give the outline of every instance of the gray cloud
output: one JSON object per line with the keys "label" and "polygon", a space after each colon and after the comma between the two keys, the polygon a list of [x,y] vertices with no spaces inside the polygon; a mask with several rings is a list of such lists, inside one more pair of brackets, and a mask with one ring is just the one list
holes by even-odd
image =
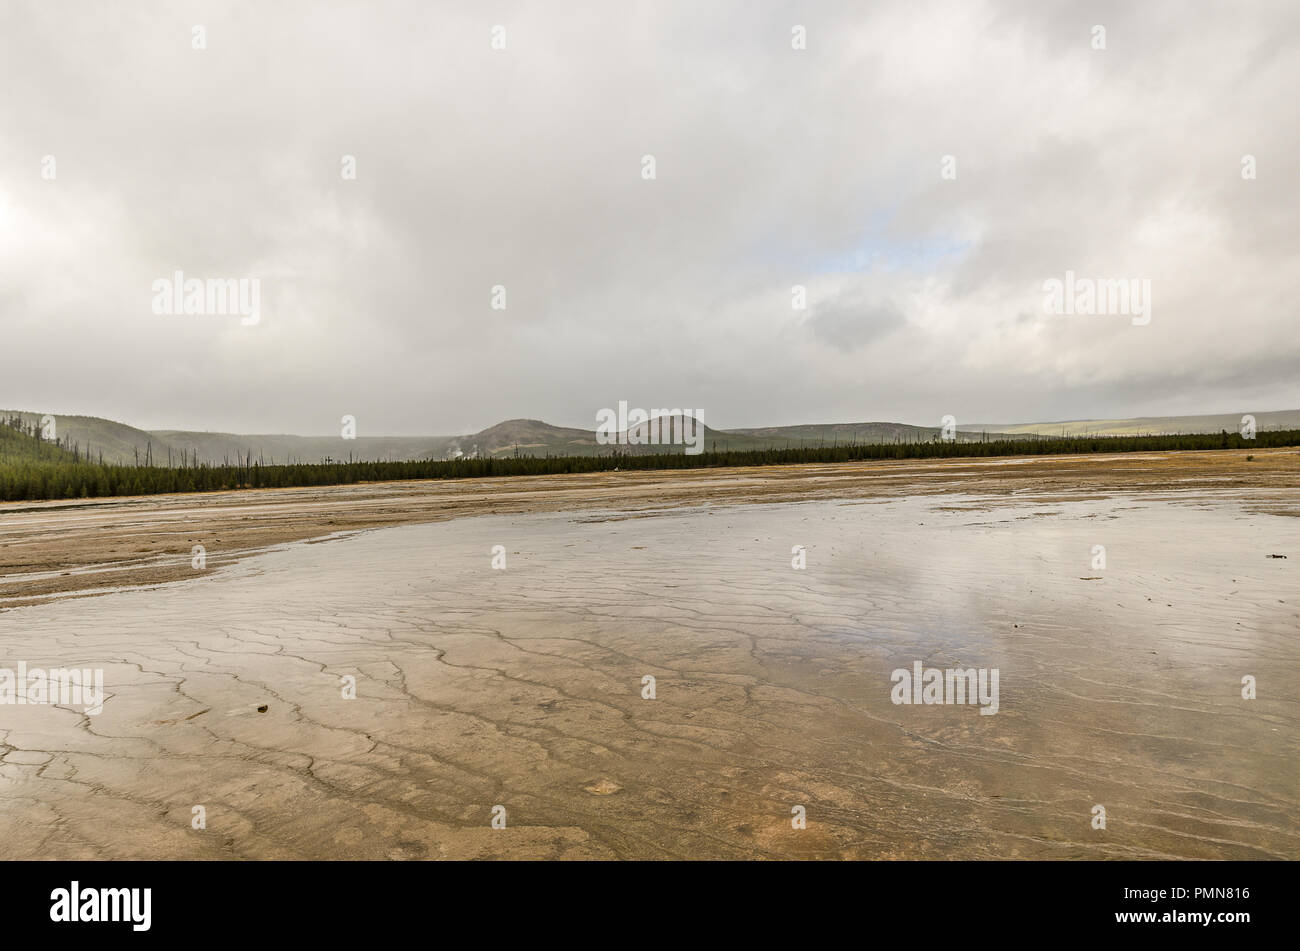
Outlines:
{"label": "gray cloud", "polygon": [[[824,3],[808,5],[651,3],[465,4],[149,3],[113,8],[87,3],[9,2],[0,9],[0,284],[0,406],[114,416],[142,426],[329,433],[350,412],[364,433],[454,433],[520,415],[591,428],[598,408],[617,403],[700,406],[714,426],[891,418],[928,423],[959,405],[967,418],[1010,420],[1047,410],[1063,418],[1298,407],[1297,137],[1291,101],[1300,73],[1300,9],[1287,2],[1254,3],[1250,17],[1218,4]],[[1120,319],[1042,319],[1042,283],[1065,273],[1152,279],[1153,322],[1141,328]],[[150,283],[180,267],[190,276],[261,278],[263,322],[153,315]],[[790,309],[791,285],[808,286],[811,315]],[[1241,180],[1241,155],[1257,156],[1259,179]],[[790,27],[807,25],[808,49],[790,49]],[[342,155],[357,156],[357,181],[339,178]],[[490,50],[489,29],[507,26],[507,50]],[[494,284],[507,286],[508,310],[489,308]],[[190,49],[193,24],[207,26],[208,49]],[[1105,24],[1108,49],[1090,49],[1090,29]],[[941,156],[956,156],[957,179],[940,179]],[[656,156],[658,179],[642,181],[640,159]],[[58,159],[57,180],[40,179],[45,154]]]}
{"label": "gray cloud", "polygon": [[835,300],[817,306],[807,322],[808,328],[819,338],[829,345],[844,351],[856,350],[900,327],[905,323],[905,316],[892,301],[869,304],[852,301]]}

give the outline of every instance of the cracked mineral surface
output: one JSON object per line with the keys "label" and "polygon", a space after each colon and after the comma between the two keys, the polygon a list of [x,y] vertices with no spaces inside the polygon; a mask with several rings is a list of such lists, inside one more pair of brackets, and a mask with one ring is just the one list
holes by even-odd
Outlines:
{"label": "cracked mineral surface", "polygon": [[[1079,459],[643,473],[0,506],[0,666],[103,668],[104,712],[48,704],[0,705],[0,856],[7,858],[1300,858],[1300,589],[1296,551],[1297,454],[1258,454],[1245,476],[1230,453],[1125,458],[1110,465]],[[1000,670],[1000,711],[892,703],[890,672],[914,664]],[[208,568],[191,568],[192,544],[207,548]],[[1257,678],[1257,699],[1242,698],[1245,675]],[[1092,828],[1093,806],[1105,806],[1107,828]],[[805,807],[806,829],[792,827],[794,807]],[[1095,568],[1093,546],[1105,545],[1106,567]],[[806,568],[791,566],[795,545],[805,549]]]}

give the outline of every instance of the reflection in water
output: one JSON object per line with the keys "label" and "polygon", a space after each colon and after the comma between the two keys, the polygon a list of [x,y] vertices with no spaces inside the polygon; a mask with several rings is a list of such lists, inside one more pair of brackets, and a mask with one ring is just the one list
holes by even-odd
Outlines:
{"label": "reflection in water", "polygon": [[[0,855],[7,857],[1028,857],[1300,857],[1296,705],[1300,670],[1298,552],[1279,560],[1297,536],[1293,517],[1251,513],[1231,500],[994,503],[960,496],[703,508],[648,514],[482,517],[395,529],[273,552],[194,582],[0,613],[1,663],[104,668],[108,699],[100,716],[46,706],[0,706]],[[915,666],[999,671],[998,713],[980,716],[978,706],[891,703],[891,671]],[[1242,676],[1258,678],[1259,699],[1241,699]],[[1106,807],[1107,828],[1092,828],[1094,806]],[[505,829],[491,828],[494,806],[504,806]],[[505,569],[492,569],[494,545],[504,547]]]}

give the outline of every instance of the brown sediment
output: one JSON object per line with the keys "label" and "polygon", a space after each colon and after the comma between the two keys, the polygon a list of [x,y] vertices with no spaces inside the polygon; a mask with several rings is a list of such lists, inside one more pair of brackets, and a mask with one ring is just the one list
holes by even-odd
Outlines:
{"label": "brown sediment", "polygon": [[[0,858],[581,858],[1300,858],[1300,586],[1289,546],[1300,526],[1300,453],[1258,451],[1130,456],[938,461],[392,484],[6,507],[0,519],[6,607],[0,614],[0,666],[103,668],[107,698],[95,716],[73,705],[0,705]],[[917,662],[933,668],[999,669],[1001,709],[987,717],[972,705],[896,705],[890,672]],[[206,546],[207,571],[190,568],[191,545]],[[1242,697],[1242,675],[1258,677],[1258,698]],[[1107,546],[1109,564],[1091,564],[1095,543]],[[504,571],[490,565],[498,545],[509,560]],[[793,549],[806,548],[807,567],[795,571]],[[1107,809],[1107,828],[1092,825],[1097,805]]]}
{"label": "brown sediment", "polygon": [[1028,493],[1043,502],[1137,492],[1292,488],[1300,484],[1300,449],[934,460],[874,461],[860,463],[691,470],[605,472],[551,476],[380,483],[318,488],[274,489],[67,501],[0,504],[0,608],[196,578],[191,562],[192,546],[203,545],[209,572],[282,544],[389,526],[430,522],[474,515],[605,509],[651,514],[662,508],[703,504],[733,504],[951,493],[996,497]]}

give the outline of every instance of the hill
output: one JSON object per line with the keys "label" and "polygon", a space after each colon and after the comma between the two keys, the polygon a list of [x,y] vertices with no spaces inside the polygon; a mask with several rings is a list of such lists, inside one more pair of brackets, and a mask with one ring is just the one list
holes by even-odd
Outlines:
{"label": "hill", "polygon": [[[1123,419],[1093,419],[1050,422],[986,425],[977,424],[967,428],[986,428],[991,432],[995,430],[1012,435],[1037,434],[1046,437],[1090,435],[1126,435],[1237,432],[1241,426],[1242,413],[1184,416],[1158,417],[1142,417]],[[1253,412],[1258,431],[1274,431],[1300,428],[1300,410]]]}
{"label": "hill", "polygon": [[[132,464],[138,457],[142,464],[152,450],[154,462],[167,462],[166,447],[160,439],[145,431],[120,423],[97,417],[55,415],[56,434],[60,443],[74,448],[84,458],[98,461],[101,455],[105,463]],[[28,426],[40,428],[43,414],[26,411],[14,411],[0,410],[0,418],[18,417]]]}
{"label": "hill", "polygon": [[0,413],[0,463],[15,465],[32,462],[77,462],[77,455],[71,451],[41,438],[39,425],[33,426],[20,419],[17,415]]}
{"label": "hill", "polygon": [[[650,443],[651,424],[644,423],[617,434],[614,443],[598,443],[595,431],[555,426],[535,419],[516,419],[503,422],[472,435],[453,439],[451,452],[471,456],[476,452],[481,456],[523,455],[544,456],[645,455],[666,452],[686,452],[685,443]],[[790,438],[775,430],[770,432],[717,430],[701,423],[702,433],[702,448],[707,451],[739,451],[781,449],[799,446],[799,438]],[[698,444],[694,420],[687,416],[686,431],[693,444]],[[676,416],[670,432],[676,434],[682,418]],[[832,440],[827,438],[825,445],[832,445]]]}
{"label": "hill", "polygon": [[443,451],[442,456],[494,456],[506,454],[513,455],[517,446],[520,455],[592,455],[597,447],[594,431],[554,426],[538,420],[520,418],[504,421],[474,434],[450,438],[448,446]]}
{"label": "hill", "polygon": [[358,436],[353,439],[344,439],[340,436],[308,437],[284,434],[239,434],[170,430],[159,430],[149,433],[156,443],[171,448],[176,459],[196,456],[201,463],[222,464],[250,457],[265,464],[298,462],[314,463],[352,459],[398,461],[426,458],[442,458],[456,437],[414,437]]}
{"label": "hill", "polygon": [[[595,430],[560,427],[538,420],[516,419],[503,422],[473,435],[457,439],[455,447],[466,455],[472,455],[476,449],[481,456],[514,455],[517,449],[519,455],[546,456],[642,455],[663,452],[685,452],[685,444],[654,445],[649,442],[649,425],[644,424],[617,434],[617,441],[609,444],[598,443]],[[775,442],[766,438],[741,436],[709,428],[706,424],[703,428],[704,448],[732,449],[779,448]],[[688,431],[694,441],[695,424],[692,419],[688,424]]]}
{"label": "hill", "polygon": [[[730,430],[730,434],[777,440],[794,445],[826,445],[862,443],[908,443],[931,441],[940,435],[940,427],[924,427],[906,424],[885,422],[864,422],[860,423],[811,424],[776,427],[768,427]],[[956,431],[956,442],[980,442],[987,437],[981,427],[962,426]],[[1006,431],[989,428],[987,438],[1000,438]]]}
{"label": "hill", "polygon": [[[441,458],[454,437],[358,437],[351,441],[339,437],[306,437],[294,435],[255,435],[173,430],[146,431],[126,424],[92,416],[56,415],[55,420],[58,438],[94,461],[101,457],[105,463],[131,465],[151,458],[155,465],[181,464],[183,458],[215,465],[245,459],[251,452],[252,460],[315,463],[326,460],[355,459],[398,461],[431,457]],[[0,411],[0,417],[19,417],[28,425],[40,426],[42,414],[26,411]]]}
{"label": "hill", "polygon": [[[150,458],[155,465],[180,465],[183,459],[211,465],[237,464],[249,458],[262,464],[359,460],[404,461],[521,456],[579,456],[634,455],[685,451],[684,445],[631,445],[624,439],[614,446],[597,443],[595,430],[557,426],[535,419],[511,419],[468,435],[404,437],[362,436],[347,441],[338,436],[301,436],[286,434],[241,434],[176,430],[147,431],[103,418],[76,415],[55,417],[60,444],[82,458],[124,465],[144,464]],[[939,434],[939,428],[877,421],[856,423],[811,424],[722,430],[704,426],[703,450],[712,452],[776,450],[854,445],[932,442]],[[1053,422],[961,425],[956,436],[959,443],[1087,435],[1120,435],[1236,432],[1240,425],[1240,414],[1212,415]],[[1259,431],[1300,429],[1299,410],[1254,413]],[[0,417],[19,417],[26,426],[39,428],[42,415],[31,411],[0,411]]]}

